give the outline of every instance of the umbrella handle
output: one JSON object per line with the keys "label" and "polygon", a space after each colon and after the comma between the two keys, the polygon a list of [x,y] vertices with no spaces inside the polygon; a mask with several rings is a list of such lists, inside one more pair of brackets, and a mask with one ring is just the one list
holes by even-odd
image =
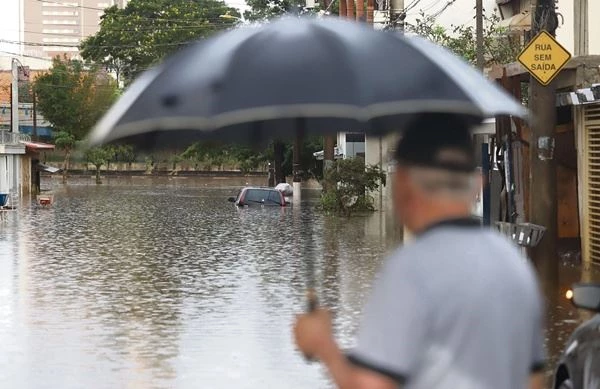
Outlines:
{"label": "umbrella handle", "polygon": [[[315,290],[311,288],[312,289],[308,289],[307,294],[307,313],[311,313],[315,311],[318,307],[318,301]],[[314,357],[310,355],[304,354],[304,357],[307,362],[311,362],[316,361]]]}
{"label": "umbrella handle", "polygon": [[307,313],[311,313],[315,311],[318,307],[318,301],[315,290],[311,288],[307,290]]}

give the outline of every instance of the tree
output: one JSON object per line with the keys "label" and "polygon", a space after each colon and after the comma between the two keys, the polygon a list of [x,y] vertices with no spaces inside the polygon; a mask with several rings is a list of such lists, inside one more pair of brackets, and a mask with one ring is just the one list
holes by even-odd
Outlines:
{"label": "tree", "polygon": [[63,181],[67,177],[71,152],[77,141],[83,139],[92,127],[106,111],[117,97],[117,89],[114,80],[94,66],[86,67],[81,61],[62,59],[58,57],[53,60],[53,66],[49,71],[39,76],[34,82],[34,89],[37,96],[37,107],[47,120],[51,123],[56,135],[55,140],[56,146],[66,152],[63,167]]}
{"label": "tree", "polygon": [[250,9],[251,10],[245,11],[244,16],[247,20],[256,21],[265,21],[282,15],[291,12],[303,13],[305,4],[305,0],[245,0]]}
{"label": "tree", "polygon": [[100,171],[101,167],[106,164],[112,159],[114,158],[115,152],[114,148],[110,146],[104,147],[97,147],[86,150],[85,155],[86,161],[94,166],[96,170],[96,184],[101,184]]}
{"label": "tree", "polygon": [[386,185],[386,175],[379,166],[373,165],[365,166],[365,161],[361,158],[350,158],[335,161],[331,169],[328,169],[324,179],[327,185],[331,189],[321,195],[321,208],[324,210],[342,214],[347,216],[356,211],[374,211],[373,198],[367,193],[378,189],[380,184]]}
{"label": "tree", "polygon": [[65,131],[54,132],[54,138],[55,144],[57,148],[64,151],[65,155],[64,159],[62,173],[63,183],[66,183],[68,172],[71,154],[76,144],[76,140],[74,136],[70,133]]}
{"label": "tree", "polygon": [[128,169],[131,170],[132,164],[137,159],[137,155],[132,145],[119,145],[114,147],[114,156],[113,160],[116,162],[128,163]]}
{"label": "tree", "polygon": [[[453,26],[451,30],[447,31],[444,27],[436,25],[434,17],[421,13],[420,17],[416,21],[416,25],[407,25],[407,31],[417,34],[447,48],[463,58],[472,64],[476,64],[476,42],[475,29],[471,26],[464,25],[460,26]],[[518,36],[511,36],[507,29],[499,26],[500,18],[494,14],[493,15],[484,17],[484,55],[486,62],[486,66],[497,64],[504,64],[514,62],[524,46]]]}
{"label": "tree", "polygon": [[[101,19],[99,32],[84,41],[81,46],[81,54],[84,59],[106,66],[108,70],[115,72],[119,81],[130,82],[141,72],[147,69],[175,51],[194,41],[231,27],[237,23],[238,11],[219,0],[131,0],[125,8],[111,7],[106,9]],[[234,18],[223,18],[222,15],[230,15]]]}

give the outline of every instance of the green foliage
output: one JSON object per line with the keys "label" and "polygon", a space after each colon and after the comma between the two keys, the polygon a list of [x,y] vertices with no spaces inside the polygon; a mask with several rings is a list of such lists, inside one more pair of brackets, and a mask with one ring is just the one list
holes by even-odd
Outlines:
{"label": "green foliage", "polygon": [[[421,13],[414,26],[407,26],[407,31],[415,33],[449,49],[472,64],[476,64],[476,36],[475,29],[471,26],[453,26],[449,32],[443,27],[435,24],[435,18]],[[514,62],[523,47],[522,43],[518,37],[510,36],[507,29],[499,26],[500,18],[495,14],[491,16],[484,16],[484,56],[487,66],[494,64],[504,64]]]}
{"label": "green foliage", "polygon": [[76,144],[76,140],[74,135],[66,131],[59,131],[54,133],[54,138],[55,146],[59,149],[63,150],[68,151],[72,150]]}
{"label": "green foliage", "polygon": [[265,21],[282,15],[291,12],[296,12],[301,13],[303,8],[305,5],[305,0],[245,0],[250,9],[251,10],[245,11],[244,16],[247,20],[254,21]]}
{"label": "green foliage", "polygon": [[[305,139],[302,145],[300,156],[301,175],[303,179],[307,179],[311,178],[322,179],[323,177],[322,161],[317,161],[313,154],[314,153],[323,150],[323,137],[317,136],[313,136]],[[293,173],[293,144],[287,143],[284,150],[284,159],[282,165],[283,174],[290,177]]]}
{"label": "green foliage", "polygon": [[[194,41],[233,26],[239,21],[235,18],[240,16],[236,9],[228,6],[221,0],[131,0],[124,9],[114,6],[106,9],[100,24],[100,30],[94,35],[86,39],[81,46],[81,54],[83,58],[105,66],[116,73],[126,84],[135,78],[138,74],[160,61],[166,56]],[[234,18],[224,18],[220,15],[230,15]]]}
{"label": "green foliage", "polygon": [[246,20],[252,21],[263,22],[287,14],[305,15],[310,14],[315,15],[326,11],[331,15],[337,15],[339,12],[339,5],[338,1],[334,0],[328,7],[324,7],[322,3],[317,3],[314,8],[310,9],[305,8],[306,0],[246,0],[246,4],[250,7],[250,10],[244,12],[244,16]]}
{"label": "green foliage", "polygon": [[37,107],[43,115],[52,125],[55,131],[69,134],[75,141],[83,139],[87,133],[116,99],[116,85],[113,79],[109,76],[100,72],[97,67],[85,67],[81,61],[62,59],[58,57],[53,60],[53,65],[50,70],[36,79],[34,83],[34,88],[37,95]]}
{"label": "green foliage", "polygon": [[113,146],[113,151],[114,155],[113,157],[113,161],[118,162],[128,163],[132,163],[136,161],[137,155],[133,146],[129,145],[119,145],[117,146]]}
{"label": "green foliage", "polygon": [[81,61],[63,59],[56,57],[50,70],[37,78],[33,85],[37,99],[37,107],[46,119],[51,123],[55,133],[55,143],[58,148],[64,151],[63,181],[66,181],[71,153],[77,142],[85,137],[89,131],[115,100],[117,96],[116,84],[111,77],[102,73],[96,66],[86,67]]}
{"label": "green foliage", "polygon": [[100,169],[104,165],[106,164],[114,158],[114,148],[109,146],[107,147],[99,147],[91,148],[86,151],[84,155],[86,162],[90,163],[96,167],[96,169]]}
{"label": "green foliage", "polygon": [[101,183],[100,176],[100,169],[103,165],[107,164],[114,158],[115,154],[115,148],[110,146],[105,147],[99,147],[91,148],[86,151],[84,156],[87,162],[95,166],[96,172],[96,183],[99,184]]}
{"label": "green foliage", "polygon": [[323,210],[348,215],[357,211],[374,211],[373,198],[367,193],[378,189],[381,184],[386,185],[386,176],[379,166],[365,166],[363,158],[353,158],[334,161],[333,167],[327,171],[324,179],[324,183],[328,190],[321,195],[320,205]]}

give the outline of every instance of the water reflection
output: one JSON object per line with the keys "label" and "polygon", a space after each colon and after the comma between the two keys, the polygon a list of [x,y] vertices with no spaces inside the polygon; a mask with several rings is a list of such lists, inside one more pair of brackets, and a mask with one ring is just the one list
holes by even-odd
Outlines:
{"label": "water reflection", "polygon": [[[315,266],[315,281],[321,302],[334,310],[336,332],[344,347],[351,346],[358,317],[373,278],[384,257],[397,243],[402,233],[389,214],[382,213],[345,219],[315,213],[311,208],[284,208],[238,209],[226,201],[246,179],[219,180],[220,188],[210,187],[211,179],[163,178],[112,179],[100,187],[83,180],[67,187],[56,187],[56,205],[44,210],[28,202],[0,222],[0,378],[0,388],[260,388],[264,387],[309,388],[331,387],[319,365],[310,365],[295,351],[290,332],[293,315],[304,309],[308,268]],[[560,301],[549,313],[552,324],[548,337],[553,355],[557,355],[580,316],[566,301]],[[577,280],[582,276],[575,266],[561,270],[561,286]],[[303,244],[309,231],[302,219],[312,219],[312,245]],[[309,203],[315,199],[303,196]]]}
{"label": "water reflection", "polygon": [[376,234],[365,234],[366,218],[355,218],[344,221],[314,213],[307,216],[312,222],[313,244],[303,245],[299,236],[308,234],[303,215],[294,219],[294,208],[237,209],[225,200],[240,186],[239,180],[225,183],[217,190],[200,181],[174,178],[152,179],[131,178],[120,181],[111,179],[108,185],[89,185],[86,181],[63,188],[57,186],[55,206],[45,209],[26,202],[19,211],[9,215],[0,227],[0,339],[4,347],[0,353],[0,387],[39,388],[74,388],[84,386],[99,388],[233,388],[280,387],[283,381],[290,388],[325,388],[329,385],[319,365],[307,365],[293,347],[290,331],[293,315],[304,308],[304,293],[307,282],[307,257],[315,268],[317,287],[323,303],[333,306],[341,339],[349,339],[364,295],[389,243]]}

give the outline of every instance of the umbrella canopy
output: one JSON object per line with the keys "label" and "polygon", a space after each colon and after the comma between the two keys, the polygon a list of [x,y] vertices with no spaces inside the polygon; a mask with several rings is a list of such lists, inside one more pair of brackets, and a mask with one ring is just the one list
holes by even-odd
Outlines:
{"label": "umbrella canopy", "polygon": [[184,49],[156,68],[139,77],[92,131],[88,139],[89,145],[97,145],[121,139],[145,147],[185,144],[197,139],[214,138],[245,142],[261,139],[281,139],[295,135],[295,130],[303,129],[305,134],[321,134],[340,131],[363,131],[374,134],[399,129],[416,115],[426,113],[447,113],[460,115],[472,123],[479,123],[485,118],[501,115],[526,116],[526,110],[523,106],[469,65],[445,49],[419,37],[406,37],[393,32],[377,31],[363,24],[331,18],[284,18],[262,26],[236,29],[199,42]]}

